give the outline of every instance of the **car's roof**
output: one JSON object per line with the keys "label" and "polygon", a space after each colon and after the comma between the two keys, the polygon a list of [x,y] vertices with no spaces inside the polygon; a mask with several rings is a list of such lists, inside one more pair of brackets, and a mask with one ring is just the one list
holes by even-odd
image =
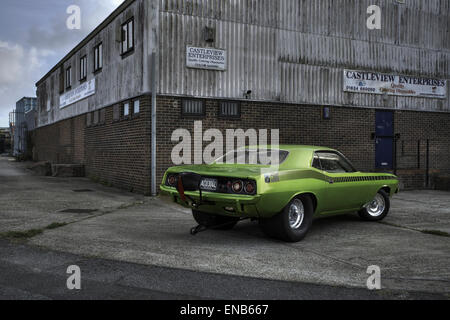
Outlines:
{"label": "car's roof", "polygon": [[247,149],[276,149],[288,151],[291,155],[279,166],[283,169],[304,168],[309,168],[311,165],[312,156],[314,152],[319,151],[337,151],[327,147],[314,146],[308,145],[290,145],[284,144],[282,145],[274,146],[268,145],[248,146]]}
{"label": "car's roof", "polygon": [[[308,145],[292,145],[285,144],[277,146],[277,149],[291,151],[302,151],[300,150],[307,151],[315,151],[319,150],[328,151],[333,151],[335,150],[327,147],[324,147]],[[250,146],[247,148],[252,148],[269,149],[274,147],[276,146],[266,145],[260,145],[256,146]]]}

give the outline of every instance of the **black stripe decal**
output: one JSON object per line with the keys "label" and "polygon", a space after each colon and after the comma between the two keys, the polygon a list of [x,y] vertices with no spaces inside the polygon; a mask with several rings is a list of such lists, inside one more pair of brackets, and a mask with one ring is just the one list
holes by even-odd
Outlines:
{"label": "black stripe decal", "polygon": [[362,177],[342,177],[334,178],[334,183],[339,183],[354,182],[369,181],[373,181],[392,180],[396,180],[396,178],[388,176],[381,176],[377,177],[371,176],[364,176]]}

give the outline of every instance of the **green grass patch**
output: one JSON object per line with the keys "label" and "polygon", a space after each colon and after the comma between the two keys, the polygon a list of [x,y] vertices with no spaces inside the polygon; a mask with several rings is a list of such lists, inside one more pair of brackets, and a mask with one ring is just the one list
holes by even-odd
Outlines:
{"label": "green grass patch", "polygon": [[422,233],[427,234],[439,236],[446,237],[450,237],[450,234],[446,232],[437,230],[421,230]]}
{"label": "green grass patch", "polygon": [[67,225],[67,223],[53,223],[49,225],[44,229],[50,230],[59,228]]}
{"label": "green grass patch", "polygon": [[43,233],[43,230],[41,229],[29,229],[31,230],[21,231],[13,231],[5,232],[0,234],[0,237],[11,239],[26,239],[39,235]]}
{"label": "green grass patch", "polygon": [[51,230],[59,228],[67,225],[67,223],[57,223],[55,222],[51,224],[42,229],[33,229],[22,231],[9,231],[1,233],[0,234],[0,238],[5,238],[13,240],[23,240],[31,238],[41,234],[46,230]]}

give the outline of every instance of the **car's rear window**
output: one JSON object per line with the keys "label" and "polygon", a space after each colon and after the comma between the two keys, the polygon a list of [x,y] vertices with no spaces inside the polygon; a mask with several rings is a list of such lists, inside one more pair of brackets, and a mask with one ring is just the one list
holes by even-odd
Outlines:
{"label": "car's rear window", "polygon": [[289,152],[285,150],[273,149],[244,149],[240,150],[235,150],[228,153],[224,156],[216,160],[216,163],[236,164],[271,165],[278,165],[283,163],[287,159]]}

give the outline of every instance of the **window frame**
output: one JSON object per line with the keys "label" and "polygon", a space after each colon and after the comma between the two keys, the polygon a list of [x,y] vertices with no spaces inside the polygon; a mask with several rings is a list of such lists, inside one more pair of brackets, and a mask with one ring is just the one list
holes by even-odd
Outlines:
{"label": "window frame", "polygon": [[[130,101],[127,101],[123,102],[121,110],[122,111],[121,114],[121,118],[124,119],[128,119],[130,116]],[[128,107],[128,112],[129,113],[125,114],[125,108],[126,104]]]}
{"label": "window frame", "polygon": [[[124,22],[121,26],[121,55],[123,56],[128,54],[134,51],[135,45],[135,26],[134,17],[131,17],[131,18]],[[131,33],[132,37],[131,42],[131,47],[130,45],[129,28],[130,22],[132,27]],[[124,43],[125,41],[127,46],[126,50],[124,50]],[[124,26],[126,26],[126,31],[125,33]]]}
{"label": "window frame", "polygon": [[[86,81],[87,77],[87,55],[85,55],[80,58],[80,75],[79,73],[80,79],[80,83]],[[84,69],[83,66],[83,60],[84,62]]]}
{"label": "window frame", "polygon": [[[339,174],[354,173],[358,172],[358,171],[350,161],[341,153],[337,151],[329,150],[319,150],[314,152],[311,162],[311,167],[328,173],[333,174]],[[323,169],[319,153],[329,153],[337,155],[337,156],[342,158],[348,165],[353,171],[337,172],[331,172]],[[317,154],[318,157],[320,166],[320,169],[317,168],[313,166],[314,158]]]}
{"label": "window frame", "polygon": [[65,89],[65,77],[66,77],[65,73],[65,69],[63,65],[60,66],[59,75],[59,93],[62,94],[64,93]]}
{"label": "window frame", "polygon": [[[242,116],[241,109],[241,102],[239,101],[227,100],[223,100],[219,102],[218,118],[223,119],[232,119],[234,120],[241,119],[241,114]],[[224,103],[232,103],[237,105],[237,115],[227,115],[222,112],[222,107]]]}
{"label": "window frame", "polygon": [[[181,106],[181,117],[184,118],[204,118],[206,115],[206,104],[205,100],[201,99],[195,99],[185,98],[187,99],[182,99]],[[189,101],[191,101],[200,102],[202,105],[202,112],[200,113],[186,113],[185,110],[185,103]]]}
{"label": "window frame", "polygon": [[[94,67],[93,72],[96,73],[101,71],[103,67],[103,43],[101,42],[94,47],[94,53],[93,57],[94,61]],[[101,51],[100,49],[101,47]]]}
{"label": "window frame", "polygon": [[65,90],[70,90],[72,86],[72,67],[70,66],[65,69]]}
{"label": "window frame", "polygon": [[[141,111],[141,104],[139,99],[136,99],[132,101],[132,115],[137,117],[137,115],[138,117]],[[138,112],[136,112],[136,103],[138,103]]]}

